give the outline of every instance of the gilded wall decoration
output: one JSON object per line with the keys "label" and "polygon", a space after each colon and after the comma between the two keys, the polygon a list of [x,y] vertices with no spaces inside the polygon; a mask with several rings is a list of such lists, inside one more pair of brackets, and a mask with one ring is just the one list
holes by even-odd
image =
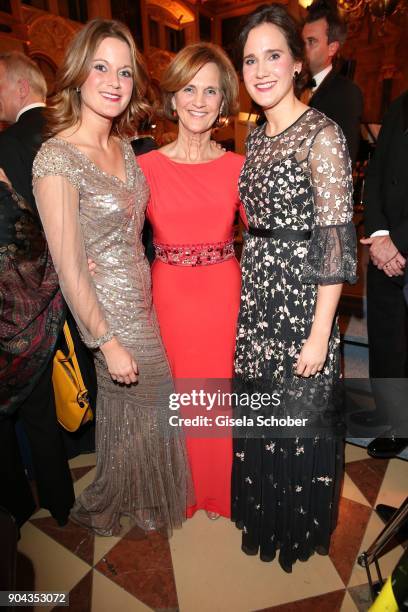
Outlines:
{"label": "gilded wall decoration", "polygon": [[154,6],[156,5],[167,11],[172,14],[180,25],[185,25],[194,22],[195,17],[193,12],[185,5],[180,2],[169,0],[147,0],[147,7]]}
{"label": "gilded wall decoration", "polygon": [[58,16],[47,14],[42,14],[29,24],[28,31],[28,37],[30,41],[30,55],[41,55],[47,57],[58,67],[61,63],[67,46],[72,37],[82,26],[82,24],[69,21]]}

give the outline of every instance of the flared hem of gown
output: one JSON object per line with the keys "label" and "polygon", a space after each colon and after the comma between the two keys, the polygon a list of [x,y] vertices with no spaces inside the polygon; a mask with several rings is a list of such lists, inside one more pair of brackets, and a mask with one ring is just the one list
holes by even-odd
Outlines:
{"label": "flared hem of gown", "polygon": [[337,524],[338,510],[344,463],[343,457],[344,441],[337,439],[278,439],[264,438],[260,439],[235,439],[232,496],[232,520],[242,532],[242,550],[249,555],[259,555],[262,561],[272,561],[278,556],[279,563],[284,571],[290,573],[296,560],[306,561],[316,552],[323,555],[328,554],[331,536]]}
{"label": "flared hem of gown", "polygon": [[173,388],[170,380],[162,379],[161,384],[150,385],[146,393],[147,382],[133,389],[114,389],[115,394],[100,387],[96,417],[96,443],[97,451],[96,472],[93,482],[87,486],[77,498],[70,514],[71,520],[102,536],[115,536],[122,532],[121,517],[130,517],[130,528],[136,527],[145,532],[158,531],[169,537],[173,530],[181,527],[186,518],[186,507],[195,502],[183,431],[169,426],[165,409],[169,394]]}
{"label": "flared hem of gown", "polygon": [[[185,519],[170,526],[165,524],[146,520],[144,521],[136,517],[132,512],[123,511],[113,526],[109,528],[104,528],[98,527],[96,523],[93,519],[92,514],[88,512],[77,502],[69,515],[70,520],[79,526],[90,530],[96,535],[103,537],[116,537],[122,535],[125,528],[121,521],[122,518],[128,518],[130,522],[130,528],[126,526],[126,531],[135,527],[146,534],[153,531],[161,533],[166,539],[172,535],[173,529],[181,528]],[[98,515],[95,516],[96,520]]]}
{"label": "flared hem of gown", "polygon": [[[276,550],[274,554],[268,555],[260,553],[260,546],[251,548],[242,543],[241,548],[242,552],[249,556],[259,556],[260,561],[267,563],[272,563],[278,554],[278,562],[281,568],[287,573],[292,573],[294,564],[298,561],[303,563],[306,562],[315,554],[322,556],[329,556],[329,547],[320,546],[318,545],[314,548],[309,550],[305,555],[301,556],[300,555],[292,559],[290,563],[285,562],[281,554],[281,549],[279,545],[276,546]],[[243,523],[238,521],[231,520],[241,532],[243,529]]]}

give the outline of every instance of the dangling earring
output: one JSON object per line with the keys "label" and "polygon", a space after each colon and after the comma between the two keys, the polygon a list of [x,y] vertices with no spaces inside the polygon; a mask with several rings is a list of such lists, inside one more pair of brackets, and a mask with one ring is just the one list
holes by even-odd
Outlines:
{"label": "dangling earring", "polygon": [[174,102],[171,103],[172,112],[172,116],[175,120],[178,119],[178,115]]}
{"label": "dangling earring", "polygon": [[299,76],[299,71],[296,70],[294,73],[293,77],[294,81],[295,79],[296,81]]}
{"label": "dangling earring", "polygon": [[78,85],[75,89],[78,94],[80,94],[81,91],[79,86]]}

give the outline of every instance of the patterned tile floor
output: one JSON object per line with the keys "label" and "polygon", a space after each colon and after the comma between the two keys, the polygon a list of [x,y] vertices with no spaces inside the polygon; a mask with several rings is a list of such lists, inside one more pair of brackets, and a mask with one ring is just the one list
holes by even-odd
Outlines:
{"label": "patterned tile floor", "polygon": [[[70,591],[70,611],[75,612],[139,612],[151,610],[170,612],[178,610],[182,612],[309,612],[364,611],[369,609],[369,597],[365,572],[356,562],[359,552],[368,547],[383,528],[373,509],[376,503],[383,503],[398,506],[407,494],[408,462],[399,459],[375,460],[368,457],[364,449],[347,443],[346,450],[346,471],[340,509],[339,523],[333,538],[329,557],[316,555],[306,563],[297,563],[291,575],[284,573],[276,563],[261,563],[257,557],[249,557],[240,552],[240,532],[228,520],[209,521],[201,511],[168,541],[155,532],[145,538],[140,531],[124,524],[122,538],[96,538],[86,530],[69,523],[65,528],[58,528],[45,510],[39,510],[23,528],[19,545],[18,580],[20,590]],[[76,493],[80,492],[93,478],[94,455],[83,455],[71,461]],[[403,551],[400,545],[380,558],[380,566],[384,577],[390,573]]]}

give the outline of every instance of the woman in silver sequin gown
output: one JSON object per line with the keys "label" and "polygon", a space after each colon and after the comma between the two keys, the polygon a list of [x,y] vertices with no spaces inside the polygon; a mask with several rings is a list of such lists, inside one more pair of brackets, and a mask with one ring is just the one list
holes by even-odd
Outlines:
{"label": "woman in silver sequin gown", "polygon": [[[50,131],[56,135],[45,142],[35,160],[33,171],[36,200],[63,293],[87,344],[94,349],[98,382],[98,397],[96,432],[97,460],[95,480],[79,496],[71,513],[73,521],[92,528],[99,535],[116,535],[120,530],[120,516],[126,513],[137,526],[145,530],[162,529],[168,532],[184,520],[191,489],[188,466],[182,434],[168,424],[168,401],[172,388],[171,376],[152,305],[150,271],[140,239],[149,190],[129,144],[120,137],[120,120],[141,90],[139,56],[125,27],[114,22],[93,20],[79,33],[69,49],[60,77],[60,88],[80,102],[80,120],[60,132],[55,129],[56,115],[51,115]],[[93,279],[88,275],[87,256],[96,262],[98,271]],[[88,55],[72,77],[72,64],[79,57],[78,50]],[[106,147],[101,153],[100,143],[105,139]]]}

